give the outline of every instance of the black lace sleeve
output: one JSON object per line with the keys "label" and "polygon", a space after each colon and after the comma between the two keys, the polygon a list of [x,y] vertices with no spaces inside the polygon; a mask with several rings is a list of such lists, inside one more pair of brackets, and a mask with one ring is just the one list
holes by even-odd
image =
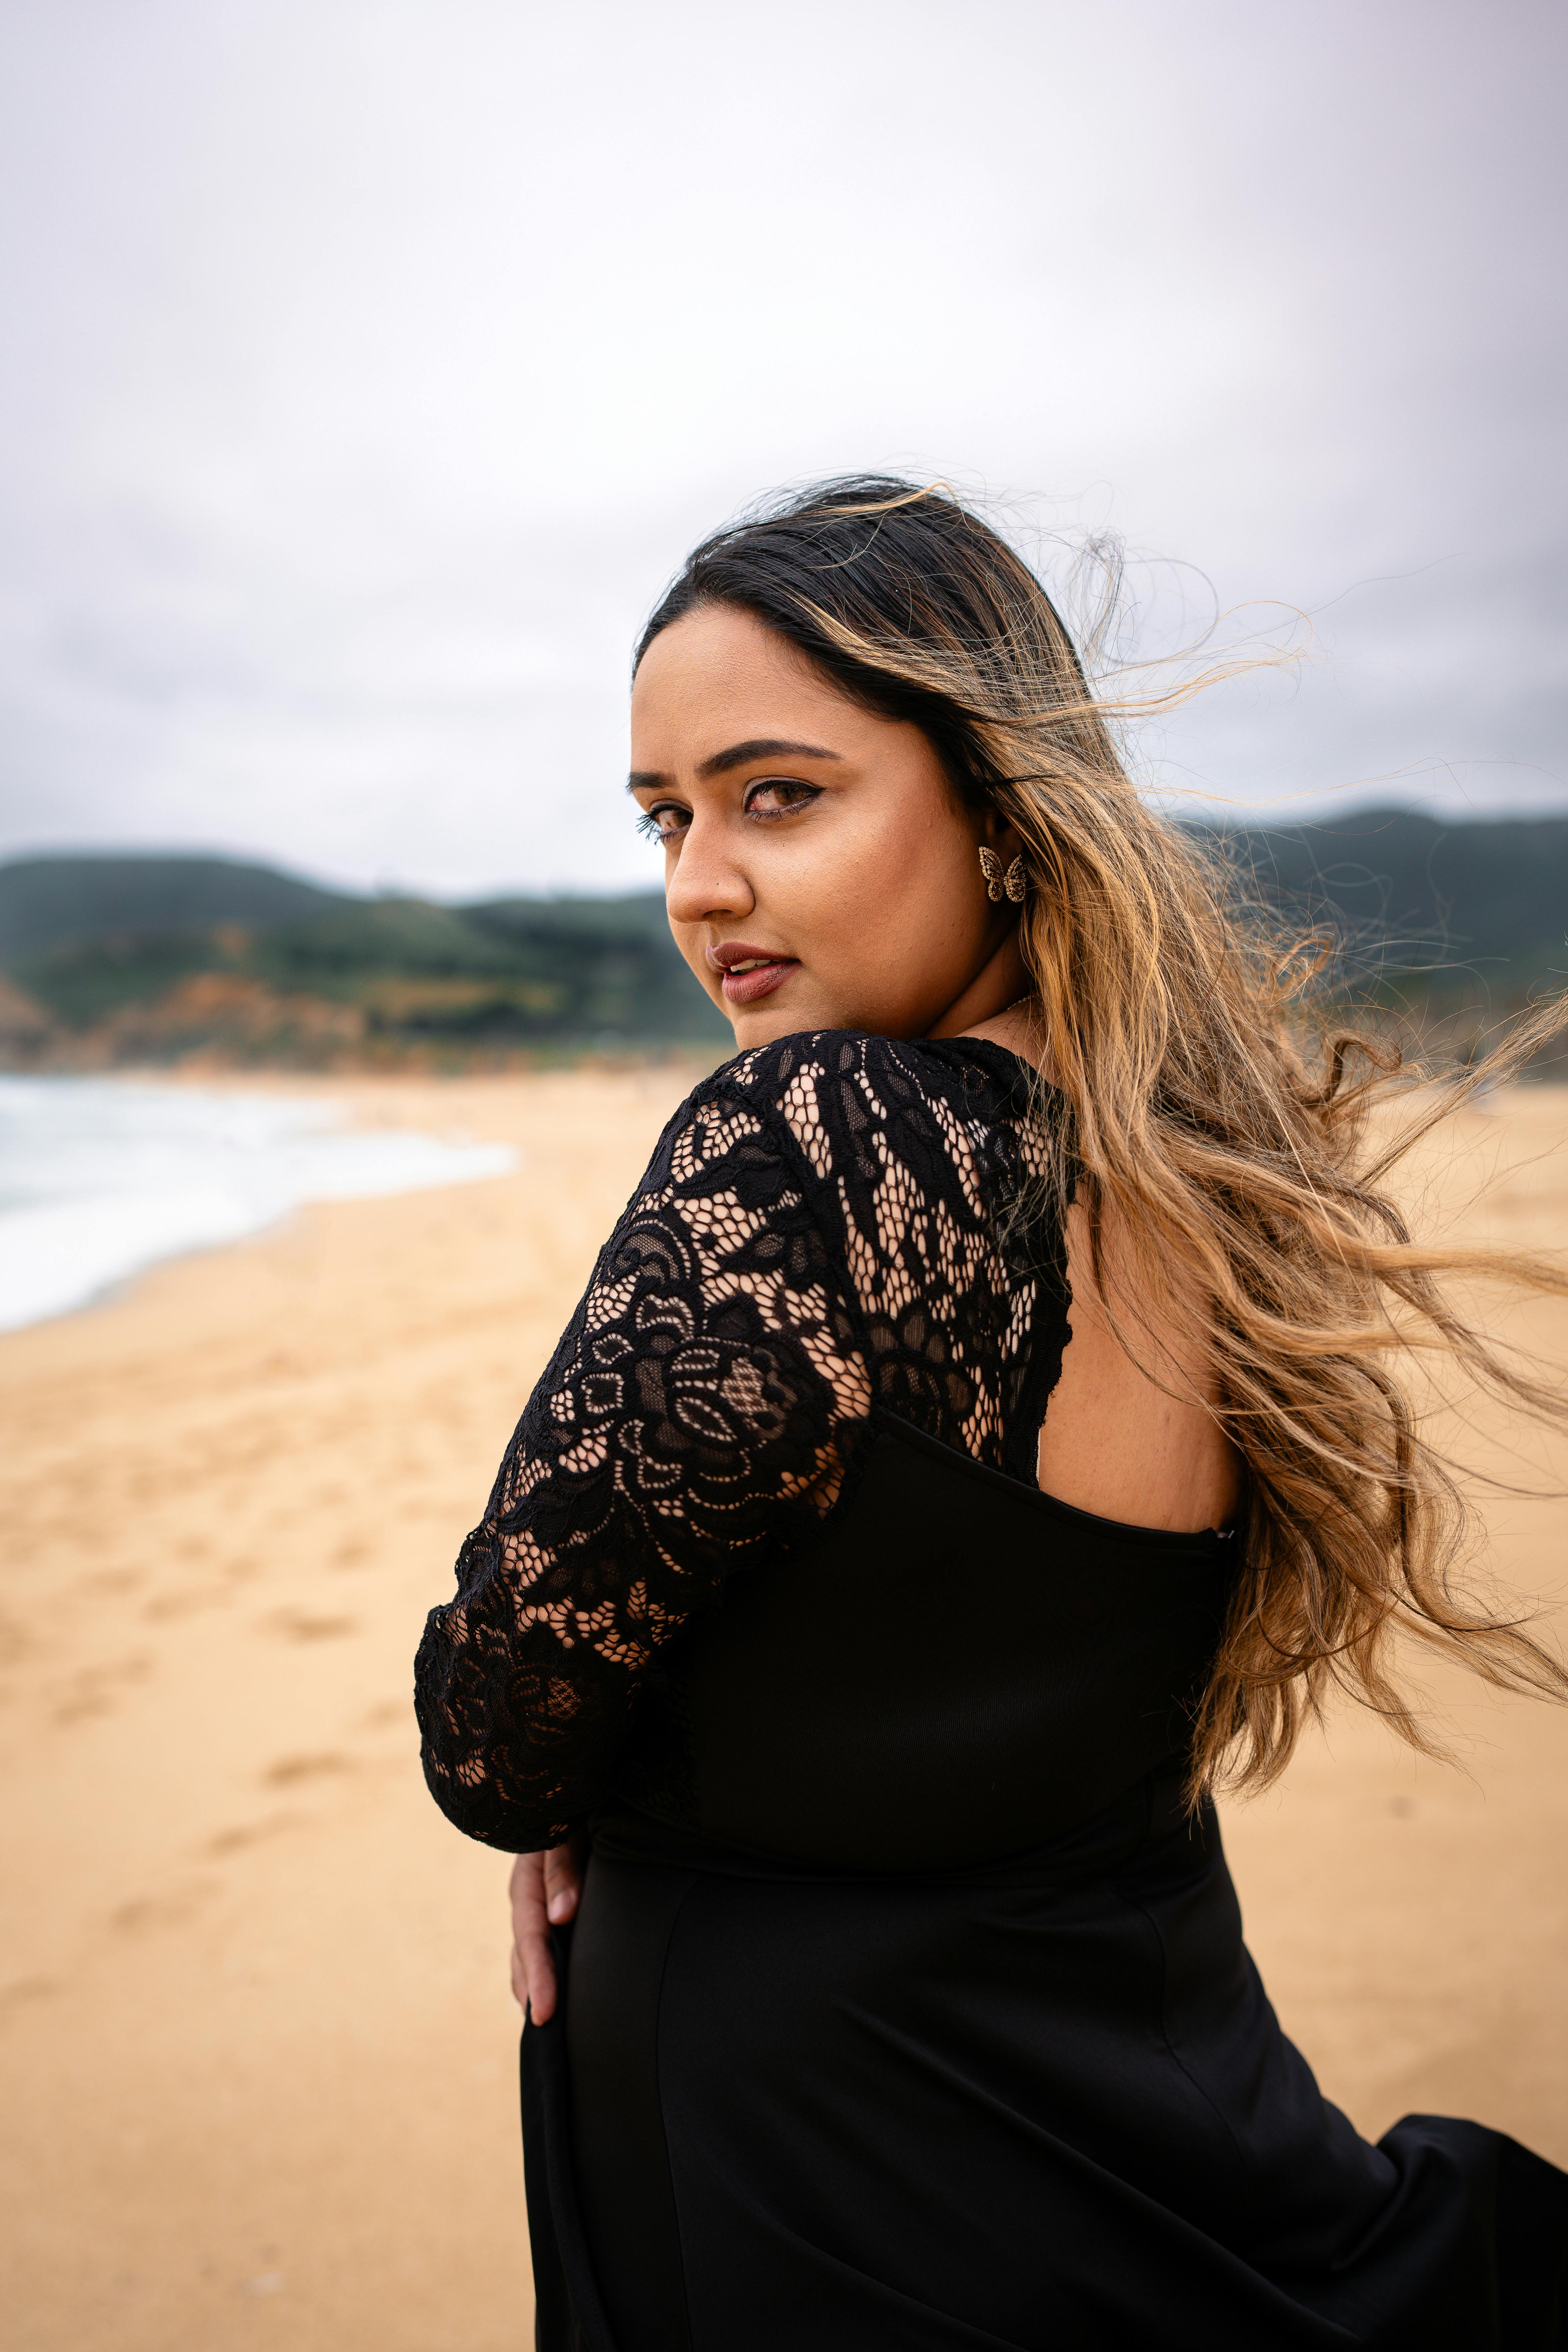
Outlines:
{"label": "black lace sleeve", "polygon": [[1011,1055],[973,1041],[898,1043],[847,1032],[786,1039],[738,1059],[697,1090],[669,1126],[511,1440],[482,1523],[462,1547],[457,1599],[430,1613],[416,1671],[426,1776],[443,1811],[468,1833],[512,1852],[559,1842],[603,1801],[630,1723],[632,1694],[661,1650],[737,1570],[783,1559],[848,1494],[873,1411],[889,1412],[1032,1485],[1037,1431],[1068,1334],[1060,1229],[1038,1213],[1047,1147],[1035,1089]]}
{"label": "black lace sleeve", "polygon": [[734,1064],[733,1083],[750,1098],[777,1108],[795,1146],[802,1180],[854,1300],[875,1405],[1034,1486],[1038,1433],[1068,1337],[1065,1242],[1044,1182],[1052,1152],[1052,1097],[1008,1051],[976,1039],[897,1041],[845,1031],[784,1038]]}
{"label": "black lace sleeve", "polygon": [[626,1725],[631,1689],[653,1654],[738,1567],[772,1559],[818,1526],[836,1498],[869,1403],[866,1372],[838,1274],[769,1120],[721,1079],[698,1091],[671,1122],[521,1420],[502,1463],[484,1519],[461,1549],[457,1599],[429,1614],[415,1672],[426,1781],[442,1810],[465,1832],[511,1852],[561,1841],[599,1798]]}

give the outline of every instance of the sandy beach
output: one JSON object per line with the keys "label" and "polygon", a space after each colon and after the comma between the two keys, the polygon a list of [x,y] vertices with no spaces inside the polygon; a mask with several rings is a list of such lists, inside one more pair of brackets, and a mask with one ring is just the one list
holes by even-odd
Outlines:
{"label": "sandy beach", "polygon": [[[468,1186],[310,1208],[250,1242],[154,1269],[105,1305],[0,1339],[5,1540],[0,1601],[0,2063],[4,2066],[6,2342],[26,2352],[510,2352],[531,2338],[515,2087],[517,2017],[507,1990],[503,1859],[457,1837],[424,1794],[409,1698],[411,1653],[525,1396],[689,1070],[670,1066],[460,1081],[321,1081],[363,1119],[516,1145],[516,1171]],[[1373,2136],[1410,2109],[1477,2114],[1568,2165],[1568,1710],[1498,1697],[1447,1669],[1426,1679],[1462,1754],[1458,1769],[1420,1763],[1349,1708],[1307,1742],[1278,1792],[1224,1812],[1251,1943],[1284,2020],[1332,2096]],[[1568,1240],[1568,1089],[1531,1087],[1466,1117],[1421,1169],[1422,1219],[1457,1218],[1469,1236],[1552,1247]],[[1496,1578],[1521,1596],[1568,1598],[1568,1501],[1494,1495],[1483,1503]],[[1498,1475],[1568,1485],[1568,1451],[1486,1412],[1461,1442],[1470,1459]],[[1509,1317],[1521,1339],[1568,1362],[1568,1307],[1528,1305]]]}

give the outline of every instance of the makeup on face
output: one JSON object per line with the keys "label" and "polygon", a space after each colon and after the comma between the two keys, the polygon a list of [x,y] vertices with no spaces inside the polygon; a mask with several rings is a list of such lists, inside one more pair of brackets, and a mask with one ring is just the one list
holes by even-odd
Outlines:
{"label": "makeup on face", "polygon": [[704,954],[710,968],[721,974],[721,990],[726,1003],[737,1005],[751,1003],[775,992],[800,966],[797,958],[738,940],[708,945]]}
{"label": "makeup on face", "polygon": [[751,614],[717,606],[688,614],[651,643],[633,687],[631,791],[642,809],[642,827],[663,849],[670,929],[696,977],[731,1020],[742,1048],[796,1032],[837,1028],[919,1036],[988,1016],[1028,985],[1015,950],[1016,911],[989,903],[976,852],[977,823],[956,793],[931,740],[911,722],[887,719],[851,700]]}

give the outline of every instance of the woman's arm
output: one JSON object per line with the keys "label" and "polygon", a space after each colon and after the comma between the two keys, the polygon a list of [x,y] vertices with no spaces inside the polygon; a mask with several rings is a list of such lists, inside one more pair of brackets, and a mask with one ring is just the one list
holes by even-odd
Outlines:
{"label": "woman's arm", "polygon": [[718,1079],[694,1097],[669,1126],[513,1436],[482,1522],[462,1547],[457,1599],[430,1613],[416,1668],[426,1781],[446,1815],[468,1834],[516,1853],[561,1845],[604,1797],[638,1677],[692,1612],[711,1601],[734,1568],[776,1557],[817,1527],[840,1482],[849,1433],[868,1411],[866,1370],[847,1340],[835,1270],[766,1120]]}

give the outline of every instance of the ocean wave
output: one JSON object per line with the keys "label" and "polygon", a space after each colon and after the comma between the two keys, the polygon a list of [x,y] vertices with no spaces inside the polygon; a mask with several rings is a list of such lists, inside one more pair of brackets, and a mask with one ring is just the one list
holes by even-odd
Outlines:
{"label": "ocean wave", "polygon": [[16,1328],[83,1307],[152,1263],[258,1233],[310,1201],[363,1199],[493,1177],[513,1169],[519,1157],[511,1148],[407,1131],[354,1129],[339,1104],[204,1087],[167,1086],[112,1079],[0,1076],[0,1330]]}

